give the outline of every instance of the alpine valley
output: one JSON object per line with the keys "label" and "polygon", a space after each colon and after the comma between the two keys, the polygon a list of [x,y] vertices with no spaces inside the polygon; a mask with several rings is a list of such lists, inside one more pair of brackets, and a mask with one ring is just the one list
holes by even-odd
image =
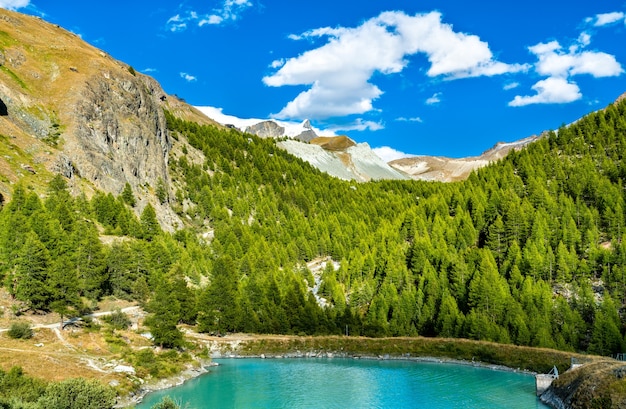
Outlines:
{"label": "alpine valley", "polygon": [[[78,36],[38,18],[0,9],[0,408],[112,407],[130,404],[127,398],[198,374],[212,354],[315,356],[339,352],[344,356],[424,356],[467,360],[544,373],[556,366],[561,374],[544,395],[555,408],[624,407],[626,403],[625,365],[611,357],[625,351],[626,243],[621,239],[626,229],[626,101],[620,100],[573,123],[515,143],[500,144],[476,158],[415,157],[384,163],[371,149],[344,136],[318,136],[307,122],[300,133],[287,135],[276,122],[264,122],[241,129],[215,121],[177,97],[166,94],[156,81],[83,41]],[[583,365],[569,370],[572,356]],[[77,393],[79,406],[66,406]]]}

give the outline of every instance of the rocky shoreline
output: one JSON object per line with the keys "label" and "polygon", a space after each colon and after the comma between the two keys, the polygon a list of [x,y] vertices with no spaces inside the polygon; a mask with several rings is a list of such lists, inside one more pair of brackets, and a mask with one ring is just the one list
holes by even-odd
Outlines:
{"label": "rocky shoreline", "polygon": [[190,380],[200,376],[209,372],[208,368],[219,365],[209,361],[200,361],[200,366],[188,368],[174,376],[157,380],[153,382],[149,382],[142,384],[140,388],[136,391],[132,392],[125,396],[120,397],[114,407],[117,408],[122,408],[133,407],[141,402],[146,395],[152,392],[163,390],[179,386]]}
{"label": "rocky shoreline", "polygon": [[555,409],[570,409],[555,392],[553,389],[550,388],[544,392],[539,398],[541,402]]}

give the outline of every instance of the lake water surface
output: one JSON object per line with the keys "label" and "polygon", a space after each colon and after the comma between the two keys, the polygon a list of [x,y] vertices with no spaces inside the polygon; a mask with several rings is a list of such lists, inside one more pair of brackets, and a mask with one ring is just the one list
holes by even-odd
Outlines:
{"label": "lake water surface", "polygon": [[504,408],[511,409],[548,408],[536,399],[534,376],[463,365],[411,361],[303,358],[299,359],[247,359],[215,359],[219,366],[210,368],[210,372],[179,387],[149,394],[137,408],[148,409],[168,394],[185,409],[222,408],[427,408],[431,409],[454,408]]}

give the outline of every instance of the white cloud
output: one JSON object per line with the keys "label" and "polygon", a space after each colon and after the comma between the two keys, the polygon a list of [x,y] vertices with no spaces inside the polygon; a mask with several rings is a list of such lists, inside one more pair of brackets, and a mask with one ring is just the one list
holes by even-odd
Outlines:
{"label": "white cloud", "polygon": [[587,46],[590,44],[591,40],[591,36],[590,34],[586,32],[582,32],[579,37],[578,40],[579,45],[580,45],[583,47]]}
{"label": "white cloud", "polygon": [[381,147],[377,147],[372,149],[377,156],[387,163],[394,160],[403,158],[412,157],[416,155],[407,154],[390,147],[386,146]]}
{"label": "white cloud", "polygon": [[515,96],[514,100],[508,103],[509,106],[518,107],[533,104],[543,104],[566,103],[572,102],[582,98],[579,87],[575,83],[569,82],[564,78],[554,77],[550,77],[536,83],[531,88],[536,91],[536,95],[530,96]]}
{"label": "white cloud", "polygon": [[222,23],[225,19],[222,16],[218,15],[207,15],[206,17],[199,21],[198,25],[200,26],[207,25],[218,25]]}
{"label": "white cloud", "polygon": [[533,104],[568,103],[581,99],[582,94],[577,84],[570,80],[571,76],[587,74],[595,78],[618,76],[625,72],[614,56],[603,52],[589,51],[583,51],[584,47],[590,44],[591,36],[584,31],[575,43],[566,50],[556,41],[537,44],[528,48],[530,52],[536,56],[538,60],[535,65],[535,71],[539,74],[548,78],[538,81],[532,88],[537,94],[529,96],[523,96],[517,95],[513,100],[509,102],[509,106],[518,107]]}
{"label": "white cloud", "polygon": [[568,52],[564,52],[562,47],[556,40],[549,43],[540,43],[528,49],[537,56],[538,60],[535,66],[536,71],[542,75],[551,76],[566,77],[570,75],[587,74],[597,77],[618,76],[624,71],[613,55],[607,54],[602,52],[584,51],[579,51],[578,48],[570,48]]}
{"label": "white cloud", "polygon": [[187,21],[191,20],[187,17],[182,17],[178,14],[168,19],[166,26],[167,25],[168,26],[168,30],[174,32],[182,31],[186,29],[187,27]]}
{"label": "white cloud", "polygon": [[30,4],[30,0],[0,0],[0,8],[12,10],[14,10],[28,6]]}
{"label": "white cloud", "polygon": [[512,82],[504,85],[503,88],[505,90],[509,90],[514,89],[520,86],[520,83],[516,82]]}
{"label": "white cloud", "polygon": [[290,39],[327,38],[326,44],[285,61],[277,72],[262,79],[266,85],[277,87],[288,85],[310,85],[310,89],[303,92],[290,102],[275,116],[279,118],[323,118],[365,113],[374,109],[373,102],[384,93],[370,81],[374,73],[390,74],[401,72],[409,62],[406,57],[419,53],[425,53],[431,65],[426,75],[433,77],[442,76],[448,79],[495,75],[527,69],[527,66],[505,64],[494,60],[487,43],[482,41],[476,36],[453,31],[452,26],[441,22],[441,14],[437,12],[410,16],[400,12],[385,12],[376,17],[366,21],[356,28],[318,28],[299,35],[291,35]]}
{"label": "white cloud", "polygon": [[273,61],[270,66],[271,68],[275,69],[279,68],[283,66],[285,62],[284,59],[279,59]]}
{"label": "white cloud", "polygon": [[356,120],[344,123],[331,125],[325,128],[327,130],[336,133],[340,131],[363,131],[367,130],[372,131],[376,131],[384,129],[384,125],[380,122],[364,120],[361,118],[356,119]]}
{"label": "white cloud", "polygon": [[[249,126],[255,125],[269,119],[253,118],[241,118],[231,115],[225,114],[221,108],[206,106],[197,106],[195,107],[208,117],[224,125],[232,125],[243,131]],[[285,129],[285,134],[288,136],[297,136],[308,128],[304,128],[304,122],[282,121],[275,121],[277,124]],[[322,129],[316,127],[312,127],[315,133],[320,136],[336,136],[336,133],[331,129],[326,128]]]}
{"label": "white cloud", "polygon": [[594,26],[598,27],[607,25],[618,22],[625,19],[626,15],[622,12],[609,12],[611,13],[597,14],[595,18],[587,19],[593,22]]}
{"label": "white cloud", "polygon": [[416,122],[421,123],[423,122],[422,118],[418,117],[408,117],[410,118],[404,117],[399,117],[395,119],[395,120],[399,122]]}
{"label": "white cloud", "polygon": [[188,82],[192,82],[197,81],[197,78],[194,76],[184,72],[180,72],[180,77],[184,79],[184,80]]}
{"label": "white cloud", "polygon": [[436,93],[425,101],[426,104],[429,105],[433,105],[437,104],[441,102],[441,100],[440,98],[442,94],[441,92],[438,92]]}
{"label": "white cloud", "polygon": [[229,22],[233,22],[240,19],[242,13],[254,4],[248,0],[225,0],[220,7],[213,10],[212,13],[200,14],[195,11],[190,11],[182,16],[178,14],[170,18],[167,22],[168,29],[173,32],[182,31],[188,28],[188,24],[196,24],[201,27],[205,25],[220,25]]}

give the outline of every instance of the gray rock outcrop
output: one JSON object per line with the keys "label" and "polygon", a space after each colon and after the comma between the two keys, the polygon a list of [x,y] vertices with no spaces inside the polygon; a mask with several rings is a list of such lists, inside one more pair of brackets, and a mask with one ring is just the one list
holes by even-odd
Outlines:
{"label": "gray rock outcrop", "polygon": [[104,72],[89,79],[82,90],[82,98],[74,108],[75,130],[64,135],[66,143],[64,150],[70,161],[81,176],[90,180],[100,189],[112,192],[121,192],[126,182],[130,183],[132,187],[147,183],[154,187],[160,177],[164,182],[168,182],[167,163],[171,142],[168,137],[165,117],[159,106],[158,96],[164,93],[153,80],[142,76],[121,75],[117,73]]}
{"label": "gray rock outcrop", "polygon": [[256,135],[262,138],[278,138],[284,136],[285,132],[285,128],[277,124],[276,122],[268,120],[269,121],[263,121],[251,126],[246,127],[245,132],[251,134]]}
{"label": "gray rock outcrop", "polygon": [[308,119],[303,122],[302,127],[306,130],[299,134],[294,137],[294,139],[299,140],[305,142],[310,142],[310,141],[318,136],[313,129],[313,128],[309,120]]}
{"label": "gray rock outcrop", "polygon": [[[247,127],[243,131],[263,138],[281,138],[287,136],[286,128],[271,120],[266,120]],[[294,139],[304,142],[309,142],[318,136],[313,129],[310,123],[307,119],[302,125],[305,130],[297,135],[290,136]]]}
{"label": "gray rock outcrop", "polygon": [[305,142],[310,142],[310,141],[319,136],[311,129],[309,129],[295,136],[294,139],[299,140]]}

